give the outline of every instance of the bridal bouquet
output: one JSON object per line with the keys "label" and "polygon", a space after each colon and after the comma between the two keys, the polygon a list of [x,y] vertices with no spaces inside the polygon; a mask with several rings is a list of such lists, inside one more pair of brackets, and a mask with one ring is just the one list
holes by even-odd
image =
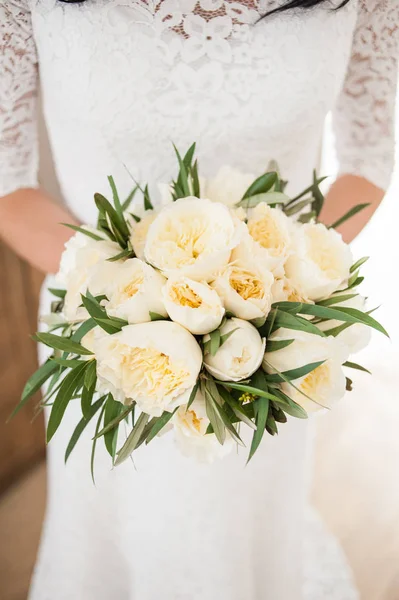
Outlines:
{"label": "bridal bouquet", "polygon": [[127,200],[121,201],[113,179],[109,177],[113,203],[98,193],[94,197],[98,212],[97,228],[69,226],[77,231],[66,245],[57,279],[63,288],[50,290],[54,296],[49,333],[37,332],[35,339],[53,349],[50,357],[27,382],[17,411],[47,381],[46,392],[41,405],[51,406],[47,432],[48,443],[55,434],[70,402],[80,402],[81,416],[65,453],[67,459],[90,420],[96,415],[92,462],[97,442],[102,438],[115,466],[123,462],[141,445],[149,443],[160,434],[173,435],[182,452],[207,462],[230,452],[235,445],[244,445],[244,428],[252,430],[248,460],[254,455],[265,433],[275,435],[288,416],[304,419],[309,413],[333,406],[353,385],[345,369],[366,369],[347,359],[369,342],[369,327],[387,333],[365,308],[365,299],[357,290],[363,278],[358,273],[366,258],[353,262],[351,250],[334,228],[365,206],[361,204],[329,228],[317,221],[324,201],[315,175],[311,186],[292,199],[284,193],[286,184],[275,169],[256,178],[224,166],[213,180],[199,178],[194,144],[182,158],[176,150],[179,168],[177,179],[161,187],[162,201],[154,208],[148,188],[137,185]]}

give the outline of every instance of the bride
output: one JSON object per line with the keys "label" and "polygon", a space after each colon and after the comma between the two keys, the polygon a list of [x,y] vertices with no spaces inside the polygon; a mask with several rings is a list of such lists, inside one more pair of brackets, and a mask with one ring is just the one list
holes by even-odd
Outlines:
{"label": "bride", "polygon": [[[91,222],[96,217],[92,191],[107,192],[106,176],[112,174],[126,196],[133,185],[127,172],[155,187],[175,174],[171,141],[184,150],[195,140],[203,174],[211,176],[224,164],[258,175],[275,158],[292,191],[303,189],[317,164],[325,115],[332,109],[341,171],[327,198],[323,218],[329,224],[358,202],[369,202],[371,206],[341,227],[345,240],[353,239],[375,212],[389,183],[393,159],[393,128],[399,33],[399,3],[393,0],[226,0],[0,0],[0,234],[19,254],[47,273],[56,272],[62,248],[70,233],[60,222]],[[245,456],[237,454],[211,466],[196,465],[180,455],[167,435],[137,454],[136,469],[129,463],[111,471],[105,455],[97,454],[97,487],[91,483],[88,463],[91,432],[79,444],[66,467],[63,462],[64,451],[76,421],[73,404],[50,447],[48,459],[49,497],[42,542],[30,600],[353,600],[358,598],[342,553],[315,516],[307,516],[307,486],[309,466],[309,424],[294,419],[283,428],[278,439],[266,439],[252,462],[244,469]],[[40,86],[45,116],[57,170],[67,209],[53,203],[39,187],[36,103]],[[48,310],[48,298],[43,291],[42,310]]]}

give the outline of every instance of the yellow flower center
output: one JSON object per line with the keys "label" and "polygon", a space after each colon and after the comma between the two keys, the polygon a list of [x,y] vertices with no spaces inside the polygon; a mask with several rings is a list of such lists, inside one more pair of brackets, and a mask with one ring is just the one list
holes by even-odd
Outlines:
{"label": "yellow flower center", "polygon": [[308,395],[312,398],[312,395],[315,395],[320,388],[328,384],[330,379],[330,371],[328,363],[324,363],[315,369],[304,378],[299,387],[304,393]]}
{"label": "yellow flower center", "polygon": [[202,302],[201,298],[190,288],[188,284],[184,283],[177,283],[171,287],[169,294],[172,301],[176,304],[183,306],[187,306],[191,308],[198,308],[201,306]]}
{"label": "yellow flower center", "polygon": [[122,293],[125,297],[130,298],[134,296],[139,290],[144,281],[144,276],[142,272],[138,272],[129,282],[126,286],[123,287]]}
{"label": "yellow flower center", "polygon": [[263,247],[272,251],[274,255],[279,255],[284,249],[286,245],[285,237],[269,209],[269,211],[264,212],[259,217],[255,217],[249,220],[248,225],[249,232],[253,239],[259,243]]}
{"label": "yellow flower center", "polygon": [[260,279],[254,274],[247,270],[234,267],[231,272],[229,280],[231,286],[244,300],[253,299],[262,299],[264,295],[264,288]]}
{"label": "yellow flower center", "polygon": [[181,266],[193,264],[200,255],[208,252],[206,235],[208,227],[208,220],[199,216],[188,221],[187,219],[180,221],[169,223],[169,227],[166,228],[161,237],[162,241],[168,242],[174,245],[178,253],[178,262],[177,266]]}
{"label": "yellow flower center", "polygon": [[150,397],[154,397],[160,400],[166,395],[172,395],[183,386],[189,377],[189,373],[179,364],[171,360],[171,358],[158,350],[153,348],[141,348],[122,345],[120,349],[122,356],[122,371],[123,389],[128,389],[134,399],[135,395]]}

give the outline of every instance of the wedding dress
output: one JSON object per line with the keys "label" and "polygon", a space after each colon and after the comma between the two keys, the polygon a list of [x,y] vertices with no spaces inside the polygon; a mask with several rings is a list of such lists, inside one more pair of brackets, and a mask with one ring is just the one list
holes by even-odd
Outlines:
{"label": "wedding dress", "polygon": [[[39,68],[44,111],[60,184],[68,207],[83,223],[95,220],[93,191],[108,194],[106,176],[112,173],[123,196],[134,186],[129,173],[156,191],[156,182],[169,180],[176,170],[172,141],[183,151],[196,140],[202,174],[209,177],[224,163],[256,175],[264,171],[270,159],[276,159],[293,192],[307,186],[318,157],[325,114],[333,110],[341,172],[363,176],[384,189],[389,182],[393,159],[393,120],[397,72],[399,0],[353,0],[336,12],[328,1],[309,11],[290,11],[258,20],[277,4],[272,0],[99,0],[68,4],[50,0],[0,0],[0,196],[21,188],[37,186],[36,104]],[[48,451],[49,496],[46,521],[31,596],[31,600],[338,600],[353,600],[358,597],[341,551],[316,516],[306,517],[309,464],[309,423],[290,420],[277,438],[268,437],[247,468],[242,450],[211,466],[199,465],[180,455],[169,435],[159,438],[137,453],[135,461],[112,470],[100,443],[96,461],[96,487],[91,482],[89,464],[92,430],[80,440],[66,467],[62,455],[79,417],[73,402]],[[42,311],[48,311],[48,296],[43,292]]]}

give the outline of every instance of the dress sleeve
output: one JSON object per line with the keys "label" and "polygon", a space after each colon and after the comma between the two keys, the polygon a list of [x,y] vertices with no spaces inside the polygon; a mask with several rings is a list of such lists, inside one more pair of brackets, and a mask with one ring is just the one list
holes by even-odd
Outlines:
{"label": "dress sleeve", "polygon": [[393,169],[395,132],[395,107],[398,73],[399,43],[399,0],[359,0],[358,17],[353,42],[352,53],[345,80],[333,117],[340,174],[353,174],[364,177],[382,189],[388,188]]}
{"label": "dress sleeve", "polygon": [[37,187],[38,155],[37,130],[37,117],[36,112],[38,81],[36,48],[33,37],[30,11],[27,0],[0,0],[0,197],[12,192],[20,188]]}

